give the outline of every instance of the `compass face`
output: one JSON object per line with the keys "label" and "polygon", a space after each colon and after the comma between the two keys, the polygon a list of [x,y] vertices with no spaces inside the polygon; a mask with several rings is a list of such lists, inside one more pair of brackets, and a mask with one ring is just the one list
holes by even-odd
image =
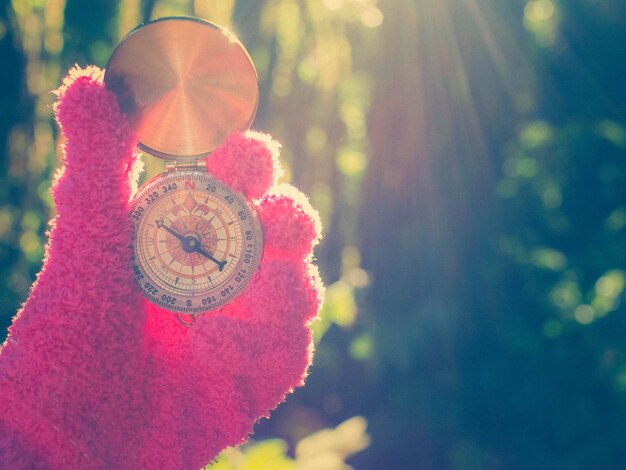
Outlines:
{"label": "compass face", "polygon": [[243,197],[234,193],[224,184],[205,173],[193,171],[179,171],[158,176],[144,185],[139,191],[132,203],[130,215],[133,225],[132,262],[136,282],[147,298],[152,302],[171,311],[196,314],[220,308],[242,293],[259,264],[262,254],[262,230],[256,214]]}

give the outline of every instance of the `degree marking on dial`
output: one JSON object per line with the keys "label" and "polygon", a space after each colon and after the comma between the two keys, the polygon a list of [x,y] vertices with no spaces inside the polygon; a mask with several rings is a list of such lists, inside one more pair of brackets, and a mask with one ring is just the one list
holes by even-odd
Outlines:
{"label": "degree marking on dial", "polygon": [[[177,181],[179,188],[149,207],[135,225],[137,228],[135,254],[142,263],[143,273],[165,291],[179,297],[178,310],[194,313],[200,313],[209,309],[219,308],[231,299],[232,294],[221,298],[217,293],[226,286],[233,292],[241,292],[249,280],[233,284],[236,273],[248,279],[258,264],[258,259],[254,259],[249,272],[242,271],[241,254],[247,252],[259,256],[262,239],[256,238],[251,242],[245,240],[245,231],[258,237],[258,221],[243,200],[228,187],[204,174],[163,176],[141,189],[139,194],[149,194],[156,190],[162,194],[164,185]],[[194,236],[198,243],[187,243],[189,249],[199,246],[218,260],[229,259],[222,272],[209,260],[204,260],[201,254],[193,251],[188,254],[178,247],[179,242],[153,225],[156,217],[183,237]],[[191,218],[187,210],[175,217],[171,210],[172,205],[181,205],[190,192],[196,200],[208,205],[211,213],[205,219],[205,212],[194,210]],[[200,183],[203,188],[192,191],[181,191],[180,183],[186,179],[192,178]],[[217,298],[210,306],[200,304],[200,298],[208,295]],[[235,195],[237,204],[226,204],[221,198],[225,195]],[[205,181],[215,186],[216,194],[207,193],[204,189]],[[248,221],[239,221],[237,210],[244,210],[248,216]],[[152,236],[148,242],[148,230],[160,231],[161,236]],[[160,265],[171,266],[164,275],[159,269]],[[203,279],[196,283],[196,279],[190,277],[191,272],[194,277]],[[153,254],[152,261],[146,260]]]}

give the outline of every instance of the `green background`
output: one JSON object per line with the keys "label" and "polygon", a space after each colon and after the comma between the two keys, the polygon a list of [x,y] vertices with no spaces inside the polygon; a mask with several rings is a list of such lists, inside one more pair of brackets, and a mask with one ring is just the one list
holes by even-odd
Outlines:
{"label": "green background", "polygon": [[[626,2],[618,0],[234,0],[209,1],[0,0],[0,339],[41,266],[47,221],[54,212],[48,190],[57,164],[58,131],[51,118],[52,91],[72,64],[104,66],[115,44],[142,20],[170,15],[196,15],[230,27],[248,48],[259,72],[261,100],[254,128],[270,133],[283,143],[284,178],[308,193],[323,218],[325,238],[315,253],[329,292],[322,316],[315,326],[318,348],[307,386],[295,392],[271,417],[257,426],[256,444],[225,454],[215,468],[282,468],[341,469],[346,462],[357,469],[626,469],[626,263]],[[158,164],[147,158],[148,175],[159,171]]]}

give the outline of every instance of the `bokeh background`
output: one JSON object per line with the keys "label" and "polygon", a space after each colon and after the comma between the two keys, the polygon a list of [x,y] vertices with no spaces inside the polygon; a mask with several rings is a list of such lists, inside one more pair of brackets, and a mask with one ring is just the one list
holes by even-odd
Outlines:
{"label": "bokeh background", "polygon": [[[232,28],[250,51],[260,76],[261,101],[254,128],[271,133],[283,143],[284,178],[307,192],[323,217],[325,237],[315,253],[329,291],[321,319],[314,325],[318,351],[307,384],[258,427],[253,442],[225,453],[214,467],[220,469],[411,469],[626,469],[626,129],[626,1],[615,0],[0,0],[0,340],[41,266],[47,221],[54,211],[48,191],[55,168],[58,133],[51,116],[52,91],[72,64],[105,66],[113,47],[140,21],[168,15],[196,15]],[[159,164],[148,158],[148,174],[159,172]]]}

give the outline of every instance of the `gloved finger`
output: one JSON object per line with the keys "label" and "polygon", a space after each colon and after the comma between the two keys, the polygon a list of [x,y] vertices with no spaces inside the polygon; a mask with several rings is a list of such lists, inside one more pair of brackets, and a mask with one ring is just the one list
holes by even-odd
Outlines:
{"label": "gloved finger", "polygon": [[317,313],[321,304],[322,289],[320,280],[316,270],[306,263],[289,260],[269,261],[261,266],[250,286],[238,300],[221,311],[219,315],[199,317],[190,332],[189,340],[192,345],[192,353],[199,362],[210,361],[218,366],[221,375],[232,377],[247,400],[250,416],[255,419],[265,415],[281,401],[285,394],[295,387],[302,385],[312,353],[311,335],[307,325]]}
{"label": "gloved finger", "polygon": [[282,169],[278,161],[278,157],[280,145],[269,136],[258,132],[249,131],[244,133],[235,133],[229,136],[222,145],[215,150],[206,161],[206,165],[208,172],[228,185],[236,192],[243,193],[248,199],[253,200],[262,196],[270,187],[274,185],[277,179],[282,173]]}
{"label": "gloved finger", "polygon": [[51,242],[68,257],[84,261],[83,266],[93,265],[102,266],[102,262],[120,259],[118,247],[125,244],[125,254],[127,254],[131,234],[128,219],[128,204],[138,168],[135,152],[135,140],[129,128],[126,118],[120,111],[116,97],[102,84],[103,71],[95,67],[83,69],[76,67],[70,71],[57,92],[58,100],[54,107],[56,118],[65,139],[62,152],[63,167],[56,176],[52,190],[56,206],[57,216]]}
{"label": "gloved finger", "polygon": [[267,327],[280,328],[300,327],[309,323],[316,315],[321,305],[323,298],[323,286],[317,267],[307,262],[300,260],[287,259],[283,260],[264,261],[247,290],[243,293],[239,300],[240,305],[232,307],[237,312],[232,314],[242,319],[261,324]]}
{"label": "gloved finger", "polygon": [[[102,84],[102,71],[94,67],[84,69],[74,68],[69,74],[58,91],[59,99],[55,107],[56,116],[66,136],[63,151],[64,166],[57,174],[52,191],[56,204],[56,218],[52,221],[43,269],[23,310],[34,309],[47,309],[51,326],[62,319],[66,326],[85,331],[85,323],[100,321],[102,316],[111,315],[110,322],[131,322],[137,318],[139,295],[133,285],[130,258],[131,225],[128,216],[128,206],[130,194],[130,175],[135,159],[133,152],[134,141],[115,98]],[[118,314],[128,310],[133,313],[128,316]]]}
{"label": "gloved finger", "polygon": [[318,212],[312,208],[306,196],[294,187],[286,183],[273,189],[270,194],[266,194],[259,202],[257,208],[257,213],[263,226],[264,238],[264,259],[268,260],[275,259],[305,259],[311,255],[314,246],[318,243],[321,236],[321,223]]}

